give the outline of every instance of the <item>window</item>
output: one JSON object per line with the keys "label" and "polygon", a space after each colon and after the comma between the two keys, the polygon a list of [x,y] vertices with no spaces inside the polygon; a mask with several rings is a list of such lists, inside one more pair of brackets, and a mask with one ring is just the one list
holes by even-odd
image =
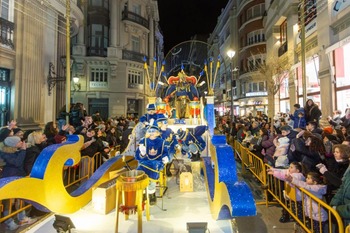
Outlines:
{"label": "window", "polygon": [[143,87],[143,79],[141,71],[133,70],[128,70],[128,88],[139,89]]}
{"label": "window", "polygon": [[90,0],[89,5],[95,7],[102,7],[107,9],[109,8],[108,4],[108,0]]}
{"label": "window", "polygon": [[266,91],[265,84],[265,82],[255,82],[247,84],[249,85],[248,88],[249,91],[247,92],[262,92]]}
{"label": "window", "polygon": [[247,10],[247,20],[251,20],[250,19],[258,17],[263,16],[263,15],[265,11],[265,4],[258,4],[260,5],[256,5],[252,7]]}
{"label": "window", "polygon": [[107,26],[99,24],[91,24],[89,27],[89,55],[102,56],[107,56],[107,48],[109,43],[108,39],[109,37],[109,29]]}
{"label": "window", "polygon": [[104,68],[91,68],[90,84],[90,88],[107,88],[108,86],[108,69],[103,67]]}
{"label": "window", "polygon": [[247,45],[251,45],[257,43],[264,42],[265,40],[264,30],[262,29],[258,30],[256,30],[251,32],[247,34]]}
{"label": "window", "polygon": [[281,45],[285,43],[287,40],[287,20],[285,20],[280,26],[280,39]]}
{"label": "window", "polygon": [[141,15],[141,5],[138,5],[134,4],[133,6],[132,4],[132,8],[131,11],[136,14],[139,15]]}
{"label": "window", "polygon": [[139,37],[133,36],[131,37],[132,47],[132,51],[136,52],[140,52],[140,41]]}
{"label": "window", "polygon": [[266,63],[265,56],[264,54],[261,54],[253,56],[249,58],[248,59],[248,71],[254,71],[258,70],[261,66],[261,65]]}
{"label": "window", "polygon": [[1,2],[0,0],[1,4],[1,10],[0,14],[1,18],[8,20],[9,20],[9,0],[2,0]]}

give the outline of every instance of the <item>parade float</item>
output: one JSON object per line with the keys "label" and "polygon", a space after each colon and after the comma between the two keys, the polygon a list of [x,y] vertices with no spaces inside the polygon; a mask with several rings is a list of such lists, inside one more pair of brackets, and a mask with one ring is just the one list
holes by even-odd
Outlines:
{"label": "parade float", "polygon": [[[191,143],[196,142],[195,153],[187,144],[187,151],[177,152],[190,157],[199,152],[199,160],[194,162],[199,164],[199,174],[203,175],[212,218],[218,220],[256,215],[256,205],[249,187],[245,182],[238,179],[236,163],[232,147],[227,144],[225,135],[214,135],[215,122],[214,107],[214,90],[220,64],[220,55],[216,58],[207,58],[202,67],[191,72],[191,66],[182,62],[176,66],[171,68],[171,72],[165,73],[166,63],[162,63],[160,67],[157,67],[157,59],[155,59],[150,73],[146,58],[144,65],[145,73],[152,93],[148,100],[149,104],[154,104],[157,114],[161,114],[167,118],[167,127],[176,133],[184,149],[187,136],[192,138],[188,139]],[[147,185],[148,179],[147,175],[132,172],[138,167],[133,158],[137,152],[140,140],[144,137],[144,125],[140,122],[135,128],[130,138],[130,143],[124,152],[104,162],[87,181],[83,183],[73,192],[69,193],[64,185],[63,169],[68,166],[74,166],[80,163],[80,149],[83,143],[82,136],[75,135],[68,137],[67,143],[51,145],[43,150],[34,165],[33,170],[29,177],[12,177],[0,179],[0,200],[15,198],[26,200],[39,209],[57,214],[69,214],[77,211],[92,201],[92,191],[101,184],[109,180],[111,172],[123,170],[122,179],[117,180],[116,190],[117,189],[116,231],[117,233],[119,211],[126,215],[137,213],[139,219],[138,232],[142,232],[142,211],[146,211],[147,220],[152,221],[149,214],[149,202],[148,198],[143,202],[142,191]],[[126,196],[125,192],[133,192],[135,196],[131,205],[134,211],[125,211],[125,208],[130,208],[119,198]],[[204,79],[206,84],[205,92],[198,90],[203,84]],[[141,177],[124,177],[129,174],[137,174]],[[129,169],[129,172],[125,173],[125,168]],[[141,209],[140,205],[145,205]]]}

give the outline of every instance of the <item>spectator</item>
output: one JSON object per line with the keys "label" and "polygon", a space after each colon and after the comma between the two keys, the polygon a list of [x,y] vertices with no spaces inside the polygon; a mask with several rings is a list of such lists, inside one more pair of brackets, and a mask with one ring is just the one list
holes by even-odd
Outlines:
{"label": "spectator", "polygon": [[297,117],[295,117],[292,115],[291,114],[291,119],[294,121],[293,126],[294,129],[305,129],[306,127],[306,121],[304,115],[304,113],[300,111],[300,113],[299,111]]}
{"label": "spectator", "polygon": [[[22,141],[18,136],[10,136],[5,138],[3,147],[0,152],[0,158],[6,163],[3,168],[2,178],[16,176],[23,177],[27,175],[24,169],[24,162],[26,155],[26,147],[27,149],[26,143]],[[13,218],[10,218],[5,221],[7,228],[8,229],[13,231],[22,226],[34,223],[37,220],[27,217],[24,209],[23,211],[19,212],[17,216],[19,223],[18,225]],[[9,200],[3,200],[3,209],[4,207],[3,215],[6,216],[9,214],[10,204]],[[16,200],[17,205],[19,200]]]}
{"label": "spectator", "polygon": [[[302,166],[297,162],[292,162],[289,167],[288,169],[282,169],[272,168],[267,170],[268,174],[272,175],[278,179],[284,181],[286,181],[286,177],[290,176],[298,180],[305,181],[305,178],[302,172]],[[296,192],[297,215],[300,220],[301,220],[303,215],[302,212],[302,202],[301,193],[299,189],[297,189]],[[288,212],[284,209],[282,209],[282,215],[279,220],[280,222],[284,223],[289,221],[290,220],[290,216]],[[287,193],[283,191],[285,199],[290,200],[290,198]],[[293,201],[292,204],[294,204],[294,209],[292,205],[292,207],[295,213],[295,205]],[[293,184],[289,186],[293,187]],[[286,182],[290,183],[289,181]]]}
{"label": "spectator", "polygon": [[344,174],[344,175],[342,179],[342,183],[340,187],[332,199],[329,205],[333,207],[343,219],[344,226],[346,226],[350,224],[350,201],[349,203],[350,197],[350,167],[348,167]]}
{"label": "spectator", "polygon": [[320,118],[322,115],[322,113],[317,104],[314,103],[312,99],[308,99],[306,102],[304,107],[305,113],[306,122],[308,122],[312,121],[316,122],[316,125],[319,126],[319,122]]}
{"label": "spectator", "polygon": [[47,140],[46,135],[39,131],[35,131],[28,135],[28,139],[27,140],[28,144],[28,148],[26,150],[26,154],[24,162],[24,169],[26,173],[26,175],[30,175],[33,166],[37,158],[43,149],[47,146],[46,141]]}
{"label": "spectator", "polygon": [[[308,221],[307,222],[307,226],[311,229],[311,225],[314,233],[319,233],[324,232],[326,222],[328,219],[328,215],[325,209],[319,206],[317,202],[312,200],[309,196],[305,196],[304,205],[304,212]],[[302,181],[291,176],[287,177],[288,181],[297,186],[305,189],[311,193],[315,196],[322,200],[323,195],[325,195],[327,189],[326,185],[322,184],[322,180],[319,174],[314,172],[307,173],[306,181]]]}
{"label": "spectator", "polygon": [[298,116],[299,118],[299,113],[303,113],[303,116],[305,116],[305,113],[304,108],[300,107],[300,104],[294,104],[294,112],[293,114],[289,114],[289,117],[294,121],[293,128],[296,129],[294,128],[299,128],[297,122]]}
{"label": "spectator", "polygon": [[346,170],[349,166],[350,147],[340,144],[335,144],[333,150],[334,157],[326,157],[325,164],[321,163],[316,165],[320,172],[324,177],[325,182],[327,185],[326,203],[330,203],[337,189],[341,186],[342,182],[342,178]]}
{"label": "spectator", "polygon": [[273,166],[277,167],[279,166],[274,163],[282,164],[282,161],[287,161],[287,165],[288,164],[287,151],[288,153],[289,145],[289,138],[285,136],[283,137],[278,138],[276,145],[275,143],[276,148],[273,156],[274,160]]}
{"label": "spectator", "polygon": [[321,136],[323,132],[323,130],[316,125],[318,124],[314,121],[309,121],[308,123],[307,121],[306,130],[310,132],[316,136],[321,137]]}
{"label": "spectator", "polygon": [[[57,128],[56,123],[55,123],[51,121],[47,123],[46,124],[44,129],[44,133],[46,136],[47,140],[47,144],[50,145],[55,144],[55,140],[54,137],[58,134],[59,130]],[[62,130],[62,127],[61,128]]]}
{"label": "spectator", "polygon": [[116,128],[115,126],[111,126],[109,130],[106,133],[106,140],[109,144],[110,148],[118,146],[120,141],[117,135]]}
{"label": "spectator", "polygon": [[328,116],[327,119],[328,123],[333,126],[336,127],[340,126],[341,122],[342,124],[341,116],[341,112],[342,114],[341,110],[336,110],[334,111],[333,112],[333,116]]}
{"label": "spectator", "polygon": [[122,135],[121,146],[121,152],[123,152],[127,147],[129,143],[129,136],[132,132],[135,126],[135,122],[130,120],[129,125],[127,129],[123,131]]}
{"label": "spectator", "polygon": [[73,105],[70,112],[70,124],[74,126],[74,128],[76,128],[82,125],[82,120],[83,122],[86,115],[87,115],[85,109],[84,105],[81,103],[77,103]]}
{"label": "spectator", "polygon": [[101,116],[100,115],[99,111],[96,111],[94,115],[92,117],[93,121],[96,122],[103,122],[103,120]]}

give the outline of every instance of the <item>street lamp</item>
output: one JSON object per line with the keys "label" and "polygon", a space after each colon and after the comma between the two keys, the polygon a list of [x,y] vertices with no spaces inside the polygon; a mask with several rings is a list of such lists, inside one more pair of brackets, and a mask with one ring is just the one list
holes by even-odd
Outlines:
{"label": "street lamp", "polygon": [[234,112],[233,105],[233,83],[232,85],[233,79],[233,58],[235,55],[235,51],[230,49],[230,50],[227,51],[227,55],[230,59],[230,72],[231,76],[230,74],[231,84],[231,120],[233,120],[233,115],[234,117],[233,112]]}

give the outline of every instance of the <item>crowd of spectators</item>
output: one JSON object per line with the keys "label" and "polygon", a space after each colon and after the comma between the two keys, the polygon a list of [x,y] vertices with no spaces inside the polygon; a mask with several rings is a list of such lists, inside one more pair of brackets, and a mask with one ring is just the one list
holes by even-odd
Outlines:
{"label": "crowd of spectators", "polygon": [[[56,122],[47,122],[43,130],[23,130],[17,126],[17,122],[13,120],[6,126],[0,128],[0,178],[15,176],[24,177],[30,175],[33,165],[43,149],[50,145],[66,142],[68,135],[74,134],[78,134],[83,136],[84,142],[81,152],[81,156],[87,156],[92,157],[97,153],[101,153],[105,161],[111,157],[111,151],[118,149],[125,149],[128,143],[128,137],[138,120],[137,118],[127,118],[122,116],[106,119],[97,112],[89,116],[80,103],[78,107],[72,108],[68,124],[64,118],[67,114],[60,112]],[[35,222],[35,217],[42,214],[33,207],[29,214],[25,210],[18,214],[16,219],[10,218],[5,221],[7,229],[11,230],[15,230],[21,226]],[[3,201],[4,209],[4,216],[8,215],[9,201]],[[79,109],[79,113],[73,113],[76,110]]]}
{"label": "crowd of spectators", "polygon": [[[302,168],[302,172],[305,177],[311,176],[309,181],[289,179],[294,185],[308,189],[315,190],[315,187],[319,187],[322,192],[314,194],[325,200],[329,205],[335,208],[343,219],[345,226],[350,223],[350,186],[345,185],[349,183],[350,170],[349,166],[350,148],[350,108],[346,109],[344,115],[341,115],[341,111],[335,110],[332,116],[327,117],[328,123],[320,123],[322,112],[312,100],[308,100],[303,108],[299,104],[295,104],[293,113],[279,113],[269,120],[266,115],[258,116],[252,116],[252,114],[245,116],[235,116],[233,120],[223,117],[217,117],[215,134],[225,134],[230,144],[235,140],[239,142],[251,151],[274,169],[287,169],[293,163],[299,163]],[[315,174],[318,174],[322,179],[322,184],[317,180]],[[324,193],[323,186],[312,186],[314,185],[325,185],[327,191]],[[283,222],[283,215],[280,220]]]}

